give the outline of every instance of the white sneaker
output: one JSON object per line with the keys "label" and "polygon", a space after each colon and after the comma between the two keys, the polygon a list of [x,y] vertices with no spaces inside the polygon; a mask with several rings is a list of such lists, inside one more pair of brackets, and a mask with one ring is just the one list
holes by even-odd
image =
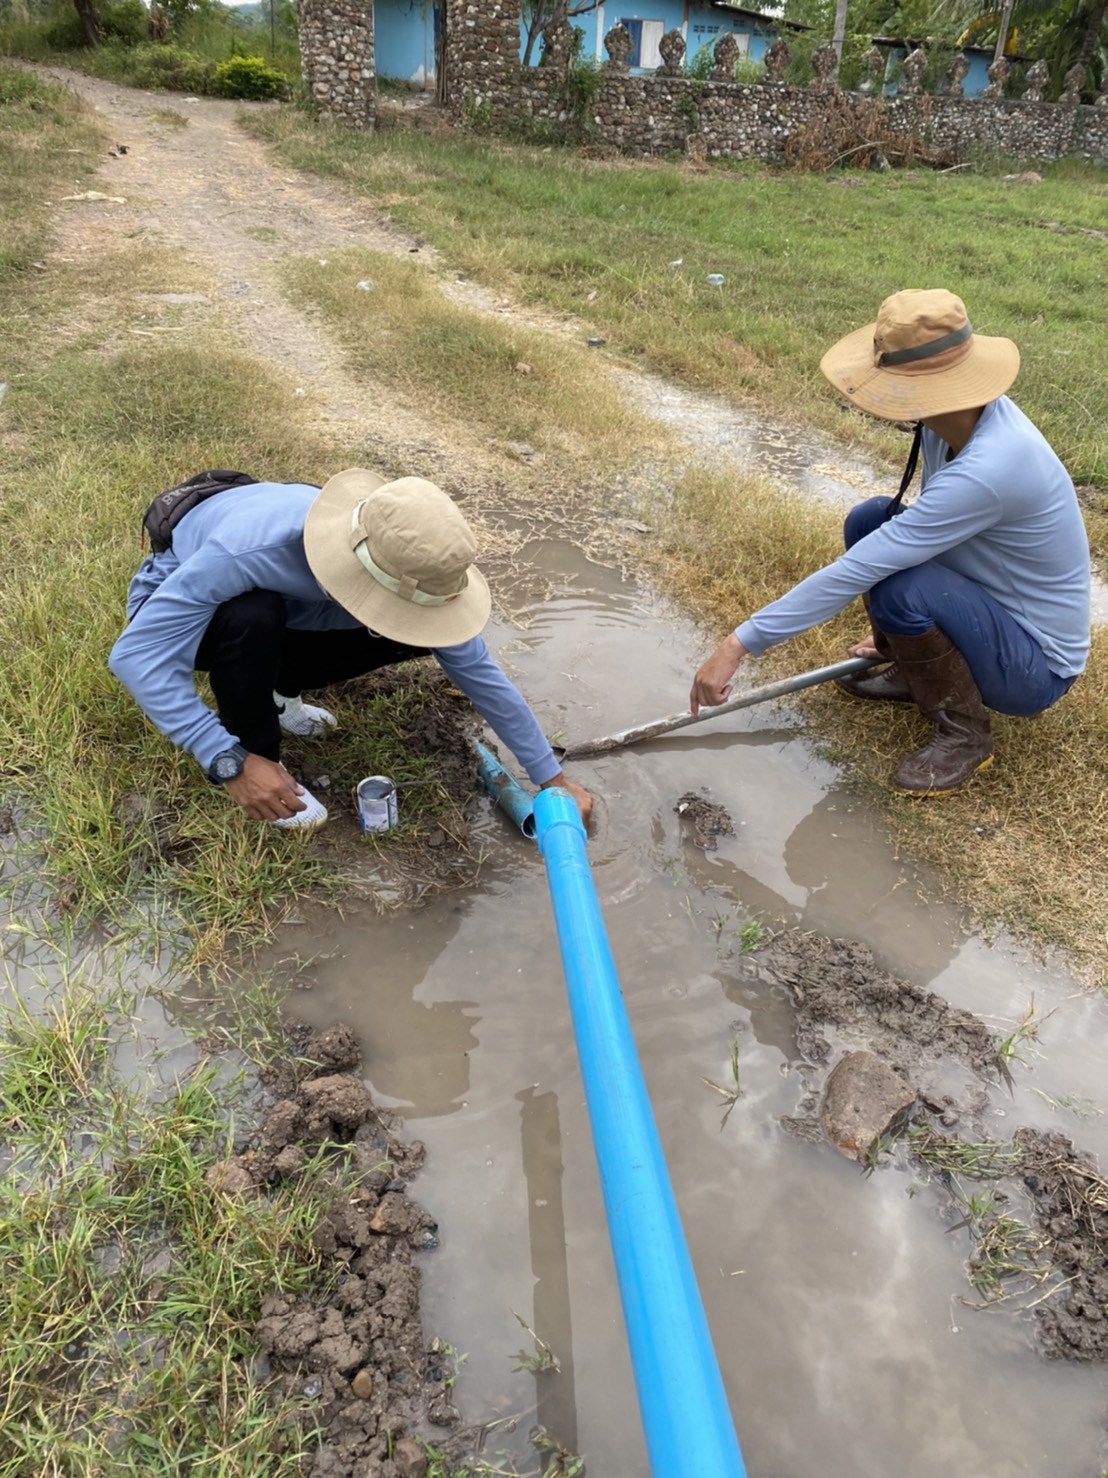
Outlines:
{"label": "white sneaker", "polygon": [[327,807],[304,787],[299,798],[304,804],[304,809],[287,818],[278,819],[267,823],[272,826],[296,831],[303,834],[311,832],[322,826],[328,819]]}
{"label": "white sneaker", "polygon": [[337,727],[337,719],[331,712],[321,707],[303,703],[300,697],[287,697],[274,691],[273,698],[278,711],[280,727],[284,733],[300,737],[311,738],[317,737]]}

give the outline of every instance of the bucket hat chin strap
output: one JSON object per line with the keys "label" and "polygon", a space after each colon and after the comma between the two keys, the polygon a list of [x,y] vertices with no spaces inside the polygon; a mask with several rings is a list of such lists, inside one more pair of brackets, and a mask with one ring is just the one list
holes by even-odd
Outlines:
{"label": "bucket hat chin strap", "polygon": [[362,499],[354,508],[351,523],[351,548],[362,565],[375,581],[392,594],[413,604],[430,607],[438,607],[457,600],[468,584],[468,572],[463,572],[456,590],[443,595],[431,594],[420,589],[417,580],[411,576],[396,577],[383,570],[374,560],[369,551],[367,541],[360,524],[362,510],[367,500]]}
{"label": "bucket hat chin strap", "polygon": [[917,466],[922,440],[923,424],[920,420],[915,426],[913,439],[898,492],[887,508],[883,521],[887,521],[899,512],[905,494],[913,479]]}

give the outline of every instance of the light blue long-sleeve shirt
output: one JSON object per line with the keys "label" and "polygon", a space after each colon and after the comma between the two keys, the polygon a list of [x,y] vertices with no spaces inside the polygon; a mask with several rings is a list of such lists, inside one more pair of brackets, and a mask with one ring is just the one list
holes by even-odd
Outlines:
{"label": "light blue long-sleeve shirt", "polygon": [[[157,728],[207,770],[215,756],[237,742],[196,692],[193,675],[198,648],[215,610],[222,603],[253,589],[273,590],[286,599],[287,624],[294,629],[320,631],[356,628],[362,623],[326,595],[310,569],[302,541],[305,517],[319,490],[309,485],[261,483],[218,494],[188,513],[173,532],[173,549],[145,559],[129,586],[127,604],[129,623],[111,650],[109,666]],[[434,649],[432,654],[538,786],[558,775],[560,767],[530,708],[496,663],[480,635],[460,645]]]}
{"label": "light blue long-sleeve shirt", "polygon": [[735,630],[738,639],[753,656],[828,619],[888,575],[932,560],[981,585],[1038,642],[1052,671],[1063,679],[1083,672],[1090,645],[1091,578],[1088,541],[1072,481],[1042,434],[1006,396],[985,406],[968,443],[952,461],[946,461],[947,445],[930,430],[924,430],[922,492],[912,504],[783,596],[759,610]]}

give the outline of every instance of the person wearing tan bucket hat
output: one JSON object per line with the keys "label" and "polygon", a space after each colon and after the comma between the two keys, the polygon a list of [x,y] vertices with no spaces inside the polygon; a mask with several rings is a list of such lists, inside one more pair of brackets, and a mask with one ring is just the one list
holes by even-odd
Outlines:
{"label": "person wearing tan bucket hat", "polygon": [[[870,635],[850,649],[852,655],[884,659],[888,665],[838,684],[856,698],[914,703],[934,728],[928,744],[902,761],[892,784],[904,794],[921,797],[950,794],[993,761],[990,711],[1025,717],[1044,711],[1064,695],[1084,669],[1090,643],[1090,565],[1088,541],[1072,481],[1046,439],[1005,394],[1019,373],[1020,351],[1010,339],[976,334],[961,298],[946,290],[905,290],[885,298],[874,322],[841,338],[823,356],[820,369],[835,389],[859,408],[887,420],[916,423],[912,448],[897,496],[871,498],[853,507],[844,524],[845,554],[748,618],[721,642],[695,674],[689,701],[694,712],[725,700],[739,662],[826,620],[860,596],[870,619]],[[922,452],[921,494],[907,505],[903,500]]]}
{"label": "person wearing tan bucket hat", "polygon": [[[339,472],[322,486],[253,481],[244,474],[204,473],[152,503],[143,524],[155,542],[128,589],[128,624],[114,646],[108,664],[159,730],[195,757],[204,772],[254,819],[303,832],[322,824],[328,811],[279,763],[282,735],[319,736],[336,726],[335,715],[300,695],[415,657],[431,654],[541,789],[556,784],[571,792],[586,823],[593,805],[588,792],[566,778],[526,701],[494,661],[481,635],[492,606],[488,585],[475,564],[475,535],[448,493],[418,477],[387,478],[357,467]],[[214,713],[195,692],[194,672],[207,673],[217,706]],[[180,501],[181,494],[203,479],[203,492]],[[153,515],[171,510],[162,524]]]}

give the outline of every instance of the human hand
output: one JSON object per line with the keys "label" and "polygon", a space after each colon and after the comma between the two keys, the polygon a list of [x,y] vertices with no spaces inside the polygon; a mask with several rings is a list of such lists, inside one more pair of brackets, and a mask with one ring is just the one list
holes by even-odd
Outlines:
{"label": "human hand", "polygon": [[732,679],[747,650],[731,632],[700,667],[694,677],[689,700],[690,710],[695,717],[702,707],[714,707],[726,701],[732,689]]}
{"label": "human hand", "polygon": [[879,659],[883,655],[879,652],[872,635],[854,644],[848,648],[848,655],[855,658]]}
{"label": "human hand", "polygon": [[284,820],[305,809],[305,802],[299,799],[304,790],[280,764],[255,754],[248,754],[241,776],[224,784],[222,788],[253,819],[263,821]]}
{"label": "human hand", "polygon": [[555,787],[562,788],[568,792],[577,805],[583,825],[587,828],[593,810],[593,800],[589,792],[565,776],[564,771],[540,786],[540,790]]}

